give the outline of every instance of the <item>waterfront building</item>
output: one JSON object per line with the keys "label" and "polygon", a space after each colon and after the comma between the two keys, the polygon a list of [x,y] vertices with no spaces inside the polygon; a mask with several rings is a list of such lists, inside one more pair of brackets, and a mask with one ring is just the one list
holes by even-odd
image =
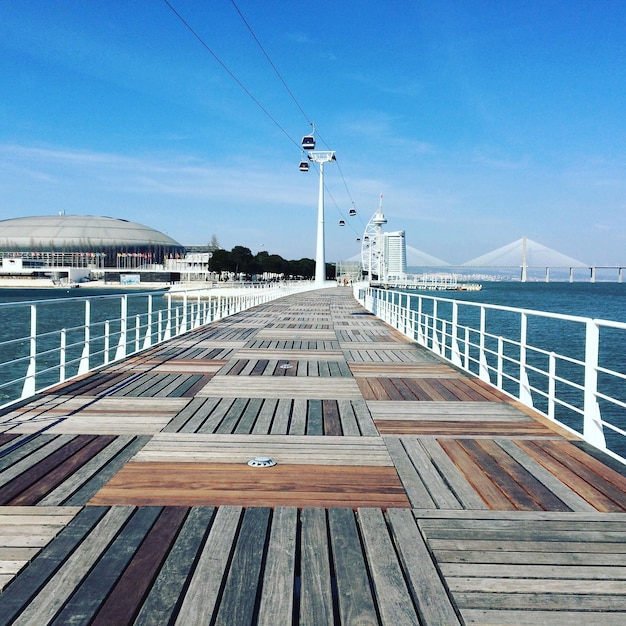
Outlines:
{"label": "waterfront building", "polygon": [[0,220],[0,277],[9,278],[52,279],[58,281],[79,281],[95,277],[118,281],[131,269],[138,282],[142,277],[169,281],[176,277],[166,276],[168,260],[185,257],[185,248],[172,238],[150,227],[126,220],[100,216],[68,215],[63,214],[52,216],[37,216]]}

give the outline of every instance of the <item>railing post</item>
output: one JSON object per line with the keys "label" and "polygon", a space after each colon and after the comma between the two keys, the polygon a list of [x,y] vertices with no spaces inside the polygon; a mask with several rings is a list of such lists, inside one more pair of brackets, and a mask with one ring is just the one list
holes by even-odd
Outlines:
{"label": "railing post", "polygon": [[135,352],[138,352],[140,349],[140,315],[136,313],[135,320]]}
{"label": "railing post", "polygon": [[120,305],[121,309],[120,314],[120,335],[115,357],[115,360],[123,359],[126,355],[127,327],[127,314],[128,308],[127,295],[123,295],[120,300]]}
{"label": "railing post", "polygon": [[438,301],[433,298],[432,328],[431,349],[437,354],[441,356],[442,354],[441,348],[438,336],[437,328],[438,314]]}
{"label": "railing post", "polygon": [[152,325],[153,307],[152,294],[148,294],[147,311],[147,320],[146,331],[143,345],[143,349],[149,348],[152,344]]}
{"label": "railing post", "polygon": [[103,360],[104,364],[108,364],[110,356],[109,354],[110,346],[110,321],[106,319],[104,326],[104,351]]}
{"label": "railing post", "polygon": [[519,400],[531,408],[533,406],[532,396],[526,368],[527,328],[527,314],[522,311],[520,319],[520,346],[519,369]]}
{"label": "railing post", "polygon": [[555,400],[556,396],[556,356],[554,352],[551,352],[549,356],[548,400],[547,414],[550,419],[555,420],[556,416],[555,406],[556,406]]}
{"label": "railing post", "polygon": [[497,364],[497,380],[496,384],[497,388],[502,389],[503,387],[503,382],[504,352],[504,344],[502,336],[499,336],[498,339]]}
{"label": "railing post", "polygon": [[30,306],[30,337],[29,341],[30,347],[30,351],[29,362],[22,392],[22,398],[28,397],[34,395],[36,387],[36,356],[37,334],[37,309],[35,303]]}
{"label": "railing post", "polygon": [[59,366],[59,382],[65,382],[66,372],[66,330],[64,327],[60,332],[60,343]]}
{"label": "railing post", "polygon": [[453,301],[452,310],[451,342],[451,359],[452,363],[460,367],[461,365],[461,359],[460,352],[458,344],[458,303]]}
{"label": "railing post", "polygon": [[186,290],[183,294],[183,307],[180,325],[178,332],[178,334],[184,333],[187,329],[187,316],[188,298]]}
{"label": "railing post", "polygon": [[90,305],[91,303],[89,299],[85,299],[85,311],[84,334],[84,342],[82,354],[78,370],[78,375],[86,374],[89,370],[90,350]]}
{"label": "railing post", "polygon": [[480,322],[479,345],[479,378],[489,383],[491,383],[486,355],[485,346],[486,322],[486,310],[484,306],[480,306]]}
{"label": "railing post", "polygon": [[606,443],[601,420],[601,415],[597,397],[599,346],[599,328],[595,321],[590,319],[586,323],[585,358],[584,410],[583,435],[586,440],[600,449],[606,449]]}
{"label": "railing post", "polygon": [[172,302],[171,293],[166,293],[167,301],[167,312],[166,319],[165,328],[163,336],[163,341],[169,340],[171,338],[172,310]]}

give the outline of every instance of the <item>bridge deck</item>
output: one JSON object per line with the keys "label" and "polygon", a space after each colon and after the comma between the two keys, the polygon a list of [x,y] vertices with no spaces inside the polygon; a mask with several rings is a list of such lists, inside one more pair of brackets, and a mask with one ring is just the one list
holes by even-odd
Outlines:
{"label": "bridge deck", "polygon": [[[0,624],[316,624],[622,624],[626,618],[626,478],[587,451],[586,447],[501,393],[439,360],[365,312],[343,288],[284,298],[215,323],[45,393],[0,417]],[[276,467],[252,468],[245,462],[258,455],[274,458]]]}

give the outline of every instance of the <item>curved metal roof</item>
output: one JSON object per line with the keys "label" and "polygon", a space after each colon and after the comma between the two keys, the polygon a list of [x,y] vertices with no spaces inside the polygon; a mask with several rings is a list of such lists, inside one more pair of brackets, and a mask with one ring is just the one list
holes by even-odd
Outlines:
{"label": "curved metal roof", "polygon": [[184,248],[181,244],[163,233],[149,227],[122,219],[106,217],[70,215],[58,215],[17,218],[0,221],[0,249],[37,250],[54,248],[58,250],[95,250],[105,247],[133,247],[156,246],[172,248]]}

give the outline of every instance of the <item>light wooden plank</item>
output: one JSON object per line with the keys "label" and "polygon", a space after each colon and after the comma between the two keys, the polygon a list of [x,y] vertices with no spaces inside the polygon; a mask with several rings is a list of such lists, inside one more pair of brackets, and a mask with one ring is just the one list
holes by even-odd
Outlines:
{"label": "light wooden plank", "polygon": [[56,573],[13,623],[17,626],[28,626],[49,623],[73,592],[103,552],[118,533],[133,511],[135,507],[120,506],[110,510],[89,536],[89,540],[82,543],[76,550],[63,564]]}
{"label": "light wooden plank", "polygon": [[259,626],[273,626],[291,623],[293,615],[293,591],[295,584],[295,567],[298,512],[295,507],[276,507],[273,515],[260,603],[258,621]]}
{"label": "light wooden plank", "polygon": [[426,544],[410,511],[398,509],[390,509],[388,513],[393,534],[396,540],[403,566],[408,575],[412,593],[418,609],[421,620],[427,624],[445,624],[450,626],[461,623],[456,615],[453,604],[431,558]]}
{"label": "light wooden plank", "polygon": [[376,597],[377,604],[383,623],[388,624],[419,625],[419,619],[409,599],[410,595],[399,563],[381,511],[377,509],[359,509],[358,513],[367,559],[369,565]]}
{"label": "light wooden plank", "polygon": [[300,626],[315,626],[333,623],[333,605],[330,570],[330,563],[325,510],[317,508],[306,508],[301,511],[301,599],[299,621]]}

